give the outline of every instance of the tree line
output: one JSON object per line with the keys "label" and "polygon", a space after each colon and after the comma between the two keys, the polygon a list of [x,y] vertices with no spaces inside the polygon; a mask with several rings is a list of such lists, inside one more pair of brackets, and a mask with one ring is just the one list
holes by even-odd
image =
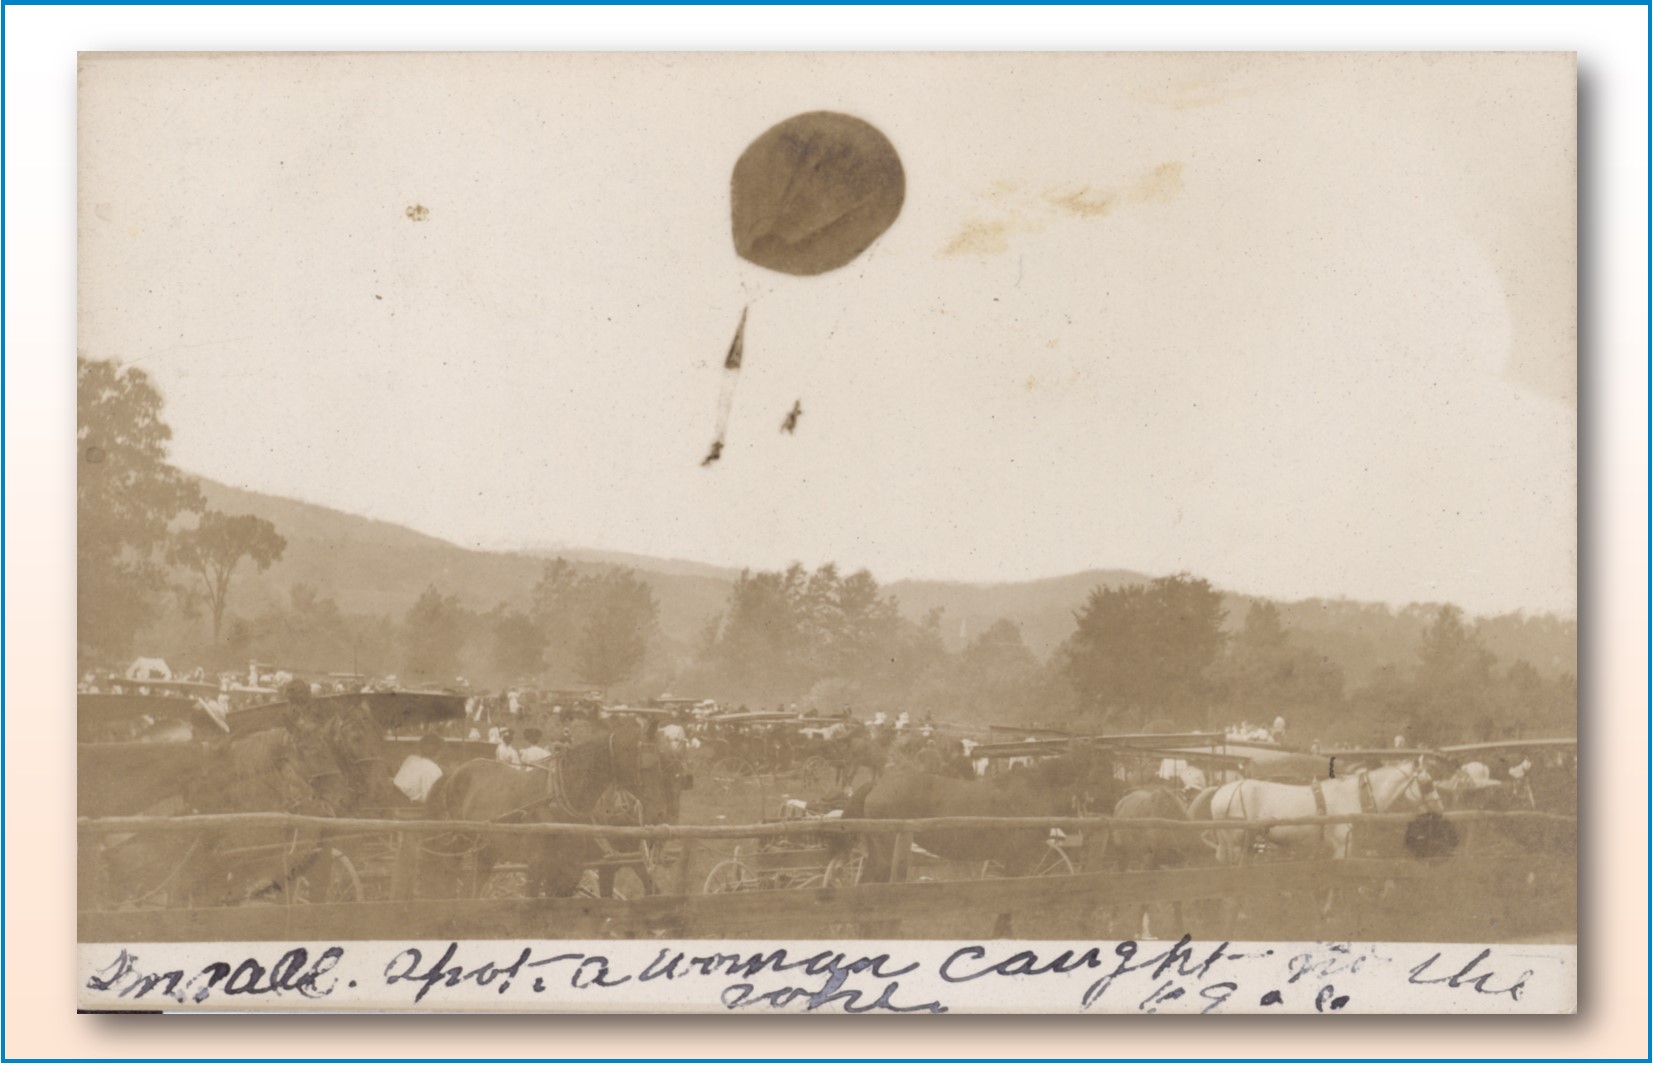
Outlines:
{"label": "tree line", "polygon": [[1511,616],[1470,621],[1457,608],[1336,603],[1282,605],[1229,598],[1203,579],[1185,574],[1091,592],[1075,606],[1071,634],[1047,657],[1029,649],[1016,622],[1002,619],[952,648],[943,635],[940,607],[910,618],[867,570],[844,574],[835,564],[740,574],[723,608],[691,643],[667,639],[660,631],[658,603],[649,585],[628,568],[584,569],[561,559],[544,562],[541,576],[521,602],[474,610],[432,583],[400,617],[355,615],[307,584],[294,584],[282,603],[248,617],[235,613],[230,602],[238,574],[268,569],[287,545],[271,523],[253,515],[227,516],[206,505],[197,484],[170,464],[161,397],[141,369],[82,357],[78,366],[79,642],[83,666],[123,662],[163,609],[210,630],[209,664],[223,670],[254,658],[309,670],[396,673],[404,684],[584,686],[627,697],[670,691],[762,708],[905,711],[975,726],[992,723],[1106,732],[1206,730],[1285,717],[1294,736],[1334,744],[1388,744],[1397,734],[1416,745],[1575,732],[1577,712],[1571,622]]}
{"label": "tree line", "polygon": [[1109,733],[1221,730],[1238,725],[1268,726],[1284,717],[1293,741],[1345,745],[1391,744],[1396,735],[1417,746],[1577,732],[1577,680],[1568,670],[1546,675],[1525,658],[1503,662],[1486,641],[1485,626],[1508,630],[1503,620],[1470,621],[1456,606],[1434,607],[1415,653],[1405,662],[1383,666],[1362,683],[1351,684],[1337,660],[1286,625],[1279,604],[1252,600],[1239,624],[1230,630],[1225,596],[1204,579],[1184,574],[1161,577],[1146,584],[1094,589],[1075,610],[1073,631],[1052,656],[1042,660],[1026,645],[1016,623],[1001,618],[955,651],[947,648],[940,632],[942,610],[907,619],[866,570],[845,577],[830,563],[810,573],[798,564],[781,573],[746,573],[735,583],[724,614],[707,626],[685,681],[767,707],[905,710],[972,725],[998,724]]}
{"label": "tree line", "polygon": [[294,584],[283,602],[248,618],[232,617],[219,657],[221,666],[233,667],[255,658],[297,670],[382,677],[394,674],[402,685],[496,690],[512,684],[614,690],[646,671],[648,659],[664,655],[658,633],[658,607],[647,584],[626,568],[583,574],[563,559],[547,563],[525,611],[502,603],[487,609],[470,608],[458,597],[429,584],[401,617],[352,615],[307,584]]}

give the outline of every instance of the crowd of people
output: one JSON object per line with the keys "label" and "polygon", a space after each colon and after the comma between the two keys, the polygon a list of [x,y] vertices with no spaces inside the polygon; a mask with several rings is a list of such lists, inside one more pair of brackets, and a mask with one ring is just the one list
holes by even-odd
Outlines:
{"label": "crowd of people", "polygon": [[[745,705],[721,708],[711,700],[666,697],[627,711],[650,714],[653,728],[670,748],[686,756],[708,745],[721,756],[738,756],[761,770],[783,772],[816,755],[833,762],[860,753],[856,743],[870,744],[881,768],[912,769],[967,779],[984,774],[992,764],[972,754],[976,741],[940,729],[930,712],[916,718],[906,710],[880,709],[863,719],[847,707],[834,716],[783,704],[770,713],[754,713]],[[567,748],[605,733],[613,711],[594,693],[513,688],[466,697],[463,716],[435,725],[402,764],[395,785],[415,803],[423,802],[455,753],[448,742],[487,743],[492,752],[466,752],[465,758],[484,756],[518,769],[540,766]],[[253,664],[245,671],[210,673],[201,668],[175,674],[162,659],[140,658],[122,670],[95,669],[84,672],[77,686],[79,693],[198,698],[220,719],[231,709],[253,703],[359,692],[398,691],[395,678],[363,679],[351,676],[305,676]],[[1233,724],[1223,732],[1228,742],[1315,756],[1340,753],[1354,748],[1293,741],[1284,716],[1270,722]],[[1524,781],[1531,770],[1565,776],[1565,762],[1535,762],[1519,751],[1510,759],[1496,762],[1480,785],[1473,775],[1456,779],[1470,786]],[[1182,759],[1159,760],[1159,781],[1191,788],[1205,783],[1204,771]],[[1407,737],[1397,734],[1390,749],[1408,749]],[[1011,757],[1002,764],[1012,769],[1033,759]]]}

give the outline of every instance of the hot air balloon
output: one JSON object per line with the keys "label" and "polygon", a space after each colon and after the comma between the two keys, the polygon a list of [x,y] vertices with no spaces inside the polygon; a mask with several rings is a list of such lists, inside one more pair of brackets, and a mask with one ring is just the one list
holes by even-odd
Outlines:
{"label": "hot air balloon", "polygon": [[[886,136],[866,121],[841,113],[822,111],[799,114],[772,126],[751,143],[736,162],[731,179],[731,221],[734,249],[741,258],[766,270],[805,278],[843,268],[867,250],[899,216],[905,197],[905,175],[900,158]],[[748,309],[743,310],[724,370],[716,439],[703,464],[711,464],[722,455],[735,383],[739,376]]]}
{"label": "hot air balloon", "polygon": [[814,112],[797,115],[769,129],[748,146],[735,165],[731,182],[732,231],[735,249],[742,258],[770,270],[802,276],[818,275],[843,267],[867,249],[897,218],[904,202],[905,175],[895,148],[879,130],[858,118],[835,112]]}

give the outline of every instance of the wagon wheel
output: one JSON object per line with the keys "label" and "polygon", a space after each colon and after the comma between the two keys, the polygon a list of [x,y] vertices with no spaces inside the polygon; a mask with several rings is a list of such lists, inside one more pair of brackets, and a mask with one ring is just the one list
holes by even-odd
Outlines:
{"label": "wagon wheel", "polygon": [[826,759],[818,755],[814,755],[807,758],[803,763],[801,771],[805,781],[818,787],[828,782],[833,773],[833,767]]}
{"label": "wagon wheel", "polygon": [[141,909],[158,906],[162,908],[189,904],[194,883],[191,876],[199,870],[203,846],[201,838],[187,838],[182,854],[174,858],[143,858],[138,861],[143,875],[113,870],[108,853],[96,860],[95,894],[104,897],[103,901],[113,909]]}
{"label": "wagon wheel", "polygon": [[704,894],[722,894],[756,890],[760,885],[758,875],[737,858],[717,864],[708,874],[703,889]]}
{"label": "wagon wheel", "polygon": [[[634,792],[615,786],[609,786],[600,794],[591,811],[592,819],[598,823],[610,825],[641,826],[646,822],[643,802]],[[637,848],[630,845],[638,841],[600,838],[596,842],[606,855],[627,854],[633,853]],[[645,841],[641,843],[645,859],[648,859],[649,844]]]}
{"label": "wagon wheel", "polygon": [[293,903],[342,903],[362,901],[364,893],[360,877],[351,859],[341,850],[329,849],[330,863],[325,892],[318,898],[313,898],[313,886],[308,875],[300,874],[292,881],[289,893]]}
{"label": "wagon wheel", "polygon": [[825,868],[823,886],[829,888],[845,888],[858,886],[865,868],[867,856],[865,848],[859,844],[846,854],[837,855],[830,859]]}
{"label": "wagon wheel", "polygon": [[1072,860],[1063,847],[1055,841],[1049,841],[1046,846],[1046,850],[1034,871],[1034,876],[1059,876],[1076,874],[1077,870]]}
{"label": "wagon wheel", "polygon": [[728,779],[738,779],[752,772],[752,768],[744,758],[732,756],[718,759],[713,766],[714,775]]}

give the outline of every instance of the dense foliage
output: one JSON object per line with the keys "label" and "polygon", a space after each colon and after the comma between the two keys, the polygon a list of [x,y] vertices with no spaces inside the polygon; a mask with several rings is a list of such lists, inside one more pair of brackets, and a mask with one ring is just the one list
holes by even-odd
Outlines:
{"label": "dense foliage", "polygon": [[[499,573],[491,588],[479,588],[477,556],[372,521],[371,560],[346,541],[286,540],[269,520],[207,508],[198,484],[170,464],[161,396],[140,369],[82,358],[79,365],[79,634],[82,665],[119,664],[138,650],[221,671],[250,661],[309,672],[394,673],[406,684],[601,688],[617,700],[668,692],[716,699],[730,706],[900,712],[978,728],[991,724],[1117,732],[1267,727],[1282,716],[1293,741],[1353,745],[1390,744],[1398,735],[1414,745],[1577,732],[1576,621],[1551,615],[1470,618],[1454,607],[1416,604],[1396,608],[1341,599],[1279,603],[1222,593],[1198,576],[1111,577],[1128,583],[1055,591],[1013,617],[980,614],[982,593],[964,596],[976,615],[929,606],[911,613],[866,569],[847,574],[834,564],[741,574],[733,581],[555,559],[485,563]],[[264,500],[282,510],[285,529],[319,508]]]}
{"label": "dense foliage", "polygon": [[[124,660],[136,635],[150,625],[171,601],[187,620],[194,621],[203,595],[211,612],[213,641],[219,640],[231,581],[238,563],[249,558],[262,570],[279,557],[284,543],[270,523],[255,516],[228,517],[206,509],[198,485],[167,459],[171,430],[162,418],[163,399],[143,370],[111,361],[77,358],[77,505],[78,639],[82,664]],[[178,528],[182,517],[201,514],[192,528]],[[167,561],[187,572],[183,581],[168,572]]]}

